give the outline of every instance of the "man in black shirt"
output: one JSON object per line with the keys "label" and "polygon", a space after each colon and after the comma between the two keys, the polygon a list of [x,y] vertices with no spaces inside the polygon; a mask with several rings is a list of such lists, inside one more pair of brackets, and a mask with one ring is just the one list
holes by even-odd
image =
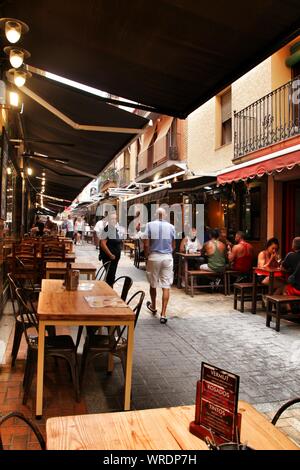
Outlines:
{"label": "man in black shirt", "polygon": [[295,281],[293,285],[288,283],[286,287],[285,291],[287,295],[300,295],[300,237],[296,237],[293,241],[292,246],[293,252],[288,253],[282,263],[282,267],[287,271],[289,275],[295,274]]}
{"label": "man in black shirt", "polygon": [[115,280],[115,276],[118,264],[121,254],[121,247],[122,241],[120,237],[119,231],[117,227],[117,218],[116,213],[110,213],[108,217],[108,224],[103,230],[101,235],[100,246],[100,250],[101,258],[104,265],[108,261],[110,261],[110,267],[109,265],[106,281],[112,287]]}

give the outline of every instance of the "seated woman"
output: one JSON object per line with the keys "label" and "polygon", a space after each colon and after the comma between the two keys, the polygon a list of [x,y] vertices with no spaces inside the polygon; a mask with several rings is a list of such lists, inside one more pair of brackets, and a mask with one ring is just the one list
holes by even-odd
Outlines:
{"label": "seated woman", "polygon": [[[265,250],[261,251],[258,256],[258,268],[262,268],[262,271],[257,270],[258,279],[261,284],[265,285],[269,285],[270,280],[269,277],[263,270],[263,268],[280,268],[279,253],[279,243],[278,239],[273,237],[267,241]],[[282,294],[284,286],[283,280],[282,273],[279,272],[274,274],[274,294]]]}

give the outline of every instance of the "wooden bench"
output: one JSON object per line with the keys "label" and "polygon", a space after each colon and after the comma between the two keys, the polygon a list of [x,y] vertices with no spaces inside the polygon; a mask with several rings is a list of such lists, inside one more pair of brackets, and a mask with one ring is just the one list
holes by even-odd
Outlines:
{"label": "wooden bench", "polygon": [[[300,314],[295,314],[290,311],[281,312],[281,306],[286,306],[290,304],[300,304],[300,296],[275,295],[267,295],[266,298],[267,305],[266,322],[266,326],[269,327],[273,316],[276,320],[275,328],[278,333],[280,330],[280,321],[283,317],[283,319],[292,320],[296,320],[294,319],[300,320]],[[275,311],[273,311],[273,306],[275,307]]]}
{"label": "wooden bench", "polygon": [[226,276],[225,272],[219,272],[221,273],[211,271],[199,270],[188,270],[187,273],[187,284],[185,287],[185,291],[187,294],[190,288],[191,296],[192,298],[194,295],[194,289],[196,288],[200,289],[212,287],[211,284],[200,285],[194,284],[194,278],[198,276],[207,277],[211,279],[221,278],[224,281],[217,287],[223,287],[224,289],[224,294],[226,295],[227,293]]}
{"label": "wooden bench", "polygon": [[[238,311],[237,304],[239,300],[240,302],[240,312],[244,312],[244,305],[245,301],[252,302],[254,283],[250,282],[247,283],[235,283],[233,284],[234,292],[234,309]],[[260,285],[256,288],[259,289],[259,288],[262,290],[257,292],[257,297],[261,299],[262,301],[262,297],[265,292],[268,288],[268,286]]]}
{"label": "wooden bench", "polygon": [[[238,278],[240,278],[243,276],[247,276],[248,273],[243,273],[239,271],[234,270],[229,268],[228,270],[227,268],[225,272],[226,276],[226,281],[227,291],[227,295],[230,295],[231,293],[231,286],[233,286],[233,284],[238,282]],[[233,282],[231,284],[231,276],[235,278]],[[248,278],[251,279],[251,277]]]}

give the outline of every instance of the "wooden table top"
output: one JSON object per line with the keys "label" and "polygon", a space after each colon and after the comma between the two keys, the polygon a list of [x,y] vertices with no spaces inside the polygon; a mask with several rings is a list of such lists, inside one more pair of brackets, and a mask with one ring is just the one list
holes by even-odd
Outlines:
{"label": "wooden table top", "polygon": [[[91,263],[84,263],[76,262],[71,264],[71,268],[73,269],[80,270],[94,270],[94,272],[97,268]],[[67,263],[65,262],[47,262],[46,265],[46,269],[66,269],[67,267]]]}
{"label": "wooden table top", "polygon": [[76,262],[71,264],[72,269],[79,270],[91,270],[95,271],[97,269],[92,263],[88,263]]}
{"label": "wooden table top", "polygon": [[46,265],[46,269],[66,269],[67,267],[67,263],[65,262],[47,262]]}
{"label": "wooden table top", "polygon": [[48,320],[75,321],[115,321],[130,321],[134,320],[135,316],[134,312],[128,307],[90,307],[84,297],[91,296],[106,296],[119,297],[117,293],[109,285],[102,281],[87,281],[78,283],[80,286],[87,285],[92,286],[92,290],[86,290],[66,291],[63,285],[63,280],[42,279],[42,288],[39,297],[37,312],[40,321]]}
{"label": "wooden table top", "polygon": [[[51,418],[47,420],[46,426],[47,440],[47,449],[52,450],[167,450],[207,450],[206,443],[189,432],[189,424],[194,418],[195,406],[180,406],[170,408],[152,409],[126,412],[108,413]],[[258,412],[247,402],[239,401],[239,410],[242,414],[241,442],[246,443],[255,450],[300,450],[297,446],[293,443],[277,428],[270,423],[263,415]]]}

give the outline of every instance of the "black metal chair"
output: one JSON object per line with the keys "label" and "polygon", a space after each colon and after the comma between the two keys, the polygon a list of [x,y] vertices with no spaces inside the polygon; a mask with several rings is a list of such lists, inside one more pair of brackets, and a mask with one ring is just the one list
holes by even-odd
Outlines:
{"label": "black metal chair", "polygon": [[128,276],[121,276],[114,280],[114,285],[121,280],[123,280],[123,285],[120,297],[121,297],[122,300],[126,301],[128,293],[133,283],[132,279]]}
{"label": "black metal chair", "polygon": [[98,270],[95,277],[95,281],[96,280],[100,281],[98,280],[106,281],[106,280],[109,270],[111,262],[109,261],[108,261],[104,263],[103,264]]}
{"label": "black metal chair", "polygon": [[[117,325],[110,334],[102,335],[87,335],[86,337],[82,356],[80,374],[80,382],[82,385],[88,363],[105,353],[110,353],[120,358],[124,374],[125,376],[126,365],[127,343],[127,337],[124,336],[126,325],[121,330]],[[129,300],[126,304],[131,306],[134,301],[138,299],[136,303],[132,309],[135,314],[134,328],[136,326],[145,295],[144,291],[137,291]]]}
{"label": "black metal chair", "polygon": [[134,262],[134,266],[138,268],[139,270],[140,262],[145,262],[146,260],[145,255],[144,257],[144,252],[141,248],[141,240],[139,239],[135,239],[135,243]]}
{"label": "black metal chair", "polygon": [[[22,413],[15,411],[14,411],[5,415],[0,418],[0,428],[3,423],[9,419],[13,418],[17,418],[23,421],[30,427],[37,439],[40,445],[41,449],[42,450],[46,450],[46,444],[44,439],[41,433],[35,424],[28,418]],[[3,444],[1,436],[1,429],[0,431],[0,450],[4,450]]]}
{"label": "black metal chair", "polygon": [[[18,288],[16,290],[16,295],[19,307],[19,314],[22,322],[27,345],[27,356],[25,368],[23,384],[24,388],[23,404],[26,404],[29,394],[33,378],[37,363],[38,343],[38,321],[35,312],[24,296],[22,289]],[[71,336],[67,335],[58,335],[54,336],[45,336],[45,358],[48,357],[62,358],[66,360],[70,367],[72,379],[75,391],[76,401],[80,402],[80,396],[78,376],[77,350]],[[34,336],[28,333],[28,323],[30,323],[35,332]]]}
{"label": "black metal chair", "polygon": [[300,397],[297,397],[297,398],[290,400],[280,407],[278,411],[276,413],[271,422],[274,426],[275,425],[282,414],[285,410],[297,403],[300,403]]}
{"label": "black metal chair", "polygon": [[[23,294],[26,295],[27,302],[30,302],[32,310],[35,310],[34,304],[37,302],[37,297],[39,292],[33,284],[32,288],[24,287],[24,279],[18,279],[17,275],[13,275],[13,273],[8,273],[7,277],[9,281],[10,296],[14,315],[15,319],[15,328],[12,351],[11,354],[12,359],[11,366],[14,367],[15,363],[18,353],[23,333],[25,328],[30,328],[35,326],[28,321],[23,323],[20,316],[19,311],[16,294],[16,289],[19,288],[23,290]],[[55,326],[47,326],[46,330],[49,336],[55,336],[56,332],[55,330]]]}

